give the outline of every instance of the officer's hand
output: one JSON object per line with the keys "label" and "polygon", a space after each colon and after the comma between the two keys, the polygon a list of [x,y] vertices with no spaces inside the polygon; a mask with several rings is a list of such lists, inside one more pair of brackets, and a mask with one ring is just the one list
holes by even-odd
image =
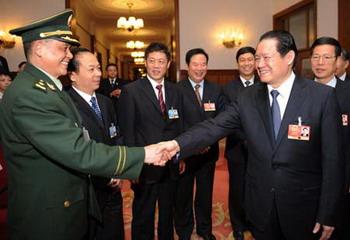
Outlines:
{"label": "officer's hand", "polygon": [[322,234],[319,240],[326,240],[330,238],[334,230],[334,227],[330,226],[322,225],[320,223],[316,223],[314,229],[313,228],[313,233],[316,233],[320,231],[322,227]]}

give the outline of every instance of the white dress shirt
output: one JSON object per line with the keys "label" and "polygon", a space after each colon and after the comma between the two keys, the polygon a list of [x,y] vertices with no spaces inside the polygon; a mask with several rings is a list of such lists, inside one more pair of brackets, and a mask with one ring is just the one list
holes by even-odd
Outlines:
{"label": "white dress shirt", "polygon": [[283,118],[289,98],[293,85],[295,79],[295,75],[293,71],[289,78],[278,87],[279,88],[274,89],[271,85],[267,85],[268,89],[270,104],[271,107],[273,99],[271,93],[272,90],[276,90],[280,93],[279,94],[277,97],[277,101],[279,105],[281,116],[281,121]]}
{"label": "white dress shirt", "polygon": [[189,78],[188,78],[191,84],[194,91],[195,91],[195,87],[196,85],[200,85],[199,89],[198,89],[201,99],[202,100],[203,100],[203,96],[204,84],[204,80],[201,80],[200,83],[197,83],[192,80]]}
{"label": "white dress shirt", "polygon": [[248,85],[250,86],[254,84],[254,74],[251,79],[247,80],[245,79],[241,76],[239,76],[242,83],[244,87],[247,87],[246,82],[247,82],[251,83]]}
{"label": "white dress shirt", "polygon": [[162,79],[160,83],[159,83],[153,79],[148,75],[147,76],[147,77],[149,80],[155,93],[157,100],[158,98],[158,89],[156,87],[161,84],[162,85],[162,89],[163,97],[164,102],[166,102],[165,89],[164,82],[164,78]]}
{"label": "white dress shirt", "polygon": [[[335,76],[333,76],[333,78],[325,85],[335,88],[336,86],[337,80]],[[316,78],[315,77],[315,81],[319,83],[321,82]]]}
{"label": "white dress shirt", "polygon": [[339,78],[340,80],[345,81],[346,76],[346,72],[341,76]]}
{"label": "white dress shirt", "polygon": [[89,107],[92,107],[92,103],[90,101],[92,97],[95,97],[98,105],[99,105],[98,102],[98,100],[94,91],[93,95],[88,94],[80,90],[73,86],[71,87],[91,106]]}

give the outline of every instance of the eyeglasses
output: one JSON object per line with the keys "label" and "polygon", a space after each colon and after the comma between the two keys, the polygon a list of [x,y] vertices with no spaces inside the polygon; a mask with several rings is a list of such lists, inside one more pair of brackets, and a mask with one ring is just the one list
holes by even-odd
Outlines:
{"label": "eyeglasses", "polygon": [[324,55],[312,55],[311,57],[311,61],[315,62],[319,62],[321,58],[325,63],[331,63],[334,58],[336,58],[336,56]]}

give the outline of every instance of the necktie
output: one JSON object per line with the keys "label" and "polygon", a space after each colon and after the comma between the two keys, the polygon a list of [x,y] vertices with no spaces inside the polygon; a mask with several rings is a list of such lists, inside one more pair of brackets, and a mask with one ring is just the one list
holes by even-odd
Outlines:
{"label": "necktie", "polygon": [[158,89],[158,99],[161,111],[164,116],[166,111],[166,106],[164,101],[162,89],[162,85],[160,84],[155,87]]}
{"label": "necktie", "polygon": [[102,122],[102,115],[99,107],[97,103],[96,97],[92,96],[90,102],[91,102],[91,106],[94,111],[96,114],[99,120]]}
{"label": "necktie", "polygon": [[249,87],[251,84],[251,82],[249,81],[245,81],[245,87]]}
{"label": "necktie", "polygon": [[196,84],[194,88],[195,88],[195,92],[199,105],[202,106],[202,102],[199,90],[199,88],[202,87],[198,84]]}
{"label": "necktie", "polygon": [[272,90],[270,94],[271,94],[273,99],[272,102],[271,110],[272,114],[273,125],[274,129],[275,139],[277,139],[278,133],[280,127],[281,121],[281,117],[280,108],[277,99],[278,94],[279,96],[279,92],[276,90]]}

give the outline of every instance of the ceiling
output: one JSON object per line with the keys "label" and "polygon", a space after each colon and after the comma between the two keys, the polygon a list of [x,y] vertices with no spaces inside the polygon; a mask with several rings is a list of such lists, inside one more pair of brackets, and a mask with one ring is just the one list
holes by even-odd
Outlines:
{"label": "ceiling", "polygon": [[[153,41],[157,41],[166,42],[172,31],[174,12],[174,0],[79,0],[71,0],[71,2],[76,1],[74,6],[84,8],[89,14],[89,16],[94,23],[95,34],[98,35],[103,36],[104,42],[108,42],[111,49],[120,56],[129,55],[131,50],[127,49],[125,45],[128,40],[137,40],[144,41],[146,45]],[[128,2],[132,2],[133,6],[131,10],[131,14],[137,18],[143,18],[144,22],[144,28],[130,32],[120,29],[117,30],[116,25],[118,18],[122,16],[128,17],[130,16],[130,11],[127,5]]]}

